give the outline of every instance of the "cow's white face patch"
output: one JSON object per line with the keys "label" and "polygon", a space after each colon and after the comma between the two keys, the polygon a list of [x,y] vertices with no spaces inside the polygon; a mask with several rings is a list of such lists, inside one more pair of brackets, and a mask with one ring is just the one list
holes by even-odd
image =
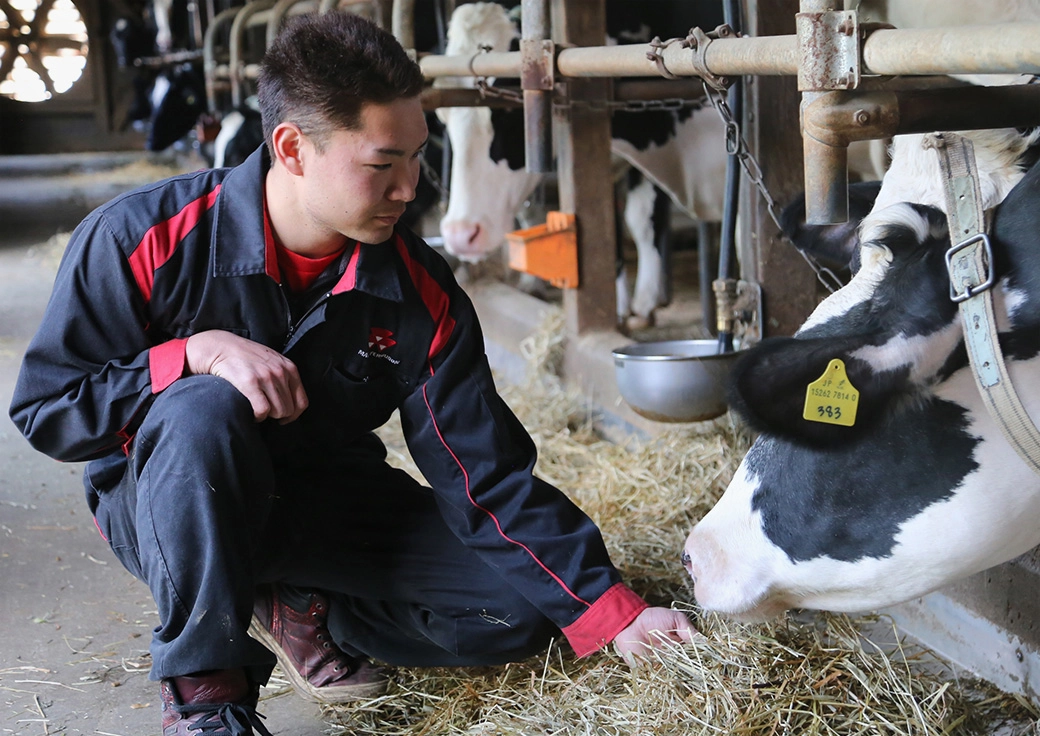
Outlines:
{"label": "cow's white face patch", "polygon": [[760,516],[756,513],[747,513],[758,484],[757,478],[748,475],[746,463],[741,462],[725,495],[695,527],[685,543],[685,555],[688,560],[687,569],[694,582],[694,591],[698,603],[709,610],[720,611],[748,621],[767,620],[786,609],[789,604],[779,601],[770,601],[770,582],[776,578],[776,566],[783,563],[784,553],[763,536]]}
{"label": "cow's white face patch", "polygon": [[881,345],[869,345],[852,352],[852,356],[868,363],[873,371],[878,372],[892,371],[904,367],[910,367],[909,381],[922,386],[937,374],[952,351],[960,344],[962,337],[961,323],[959,319],[936,333],[908,337],[902,333]]}
{"label": "cow's white face patch", "polygon": [[[945,203],[938,155],[932,144],[930,135],[915,134],[896,136],[893,141],[891,166],[884,179],[874,207],[875,212],[900,202],[912,202],[934,206],[945,211]],[[1029,136],[1023,136],[1013,128],[997,130],[965,131],[959,133],[973,141],[976,155],[983,209],[990,209],[1000,203],[1025,174],[1016,164],[1026,149],[1040,139],[1040,129]]]}
{"label": "cow's white face patch", "polygon": [[442,118],[451,141],[454,160],[450,182],[451,193],[448,210],[441,222],[441,230],[447,251],[466,261],[480,261],[504,242],[505,234],[513,229],[515,214],[540,182],[541,175],[528,173],[522,169],[512,170],[506,160],[493,161],[489,153],[494,135],[490,109],[483,107],[445,108]]}

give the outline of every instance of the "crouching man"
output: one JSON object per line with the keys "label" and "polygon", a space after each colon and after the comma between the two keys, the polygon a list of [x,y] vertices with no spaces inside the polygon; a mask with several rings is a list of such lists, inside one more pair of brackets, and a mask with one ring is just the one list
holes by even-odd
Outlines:
{"label": "crouching man", "polygon": [[[620,580],[594,524],[557,489],[533,476],[536,456],[532,441],[495,391],[474,309],[443,259],[397,221],[414,195],[427,132],[420,103],[423,75],[391,35],[353,15],[335,12],[294,18],[265,54],[258,88],[266,143],[237,168],[199,171],[138,189],[96,210],[80,224],[67,248],[43,322],[26,353],[10,414],[33,446],[59,460],[86,461],[85,491],[100,532],[125,567],[150,587],[161,620],[151,641],[152,677],[161,684],[163,734],[268,734],[256,712],[258,693],[277,660],[303,698],[337,704],[382,693],[387,679],[377,662],[406,666],[485,665],[515,661],[537,653],[562,632],[579,657],[612,643],[628,658],[666,638],[688,641],[694,631],[682,613],[649,606]],[[383,446],[372,433],[398,409],[410,451],[430,487],[387,465]]]}

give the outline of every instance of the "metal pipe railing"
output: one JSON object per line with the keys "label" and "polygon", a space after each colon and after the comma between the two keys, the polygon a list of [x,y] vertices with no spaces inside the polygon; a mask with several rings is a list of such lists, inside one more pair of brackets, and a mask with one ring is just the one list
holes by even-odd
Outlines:
{"label": "metal pipe railing", "polygon": [[204,35],[203,62],[207,101],[207,108],[211,114],[219,113],[216,97],[218,84],[217,80],[219,63],[217,59],[216,42],[217,35],[222,26],[231,24],[242,7],[233,7],[220,12],[213,18],[207,27]]}
{"label": "metal pipe railing", "polygon": [[231,26],[229,44],[229,74],[231,87],[232,105],[237,108],[243,103],[243,88],[247,78],[244,73],[243,48],[245,41],[245,31],[252,17],[256,15],[261,11],[267,11],[275,4],[275,0],[252,0],[240,9],[240,11],[235,17]]}
{"label": "metal pipe railing", "polygon": [[[926,29],[875,29],[859,45],[861,59],[852,55],[856,74],[834,82],[817,81],[803,89],[803,130],[807,216],[809,223],[844,222],[847,218],[847,143],[834,142],[832,138],[853,135],[855,140],[882,138],[906,130],[888,116],[905,117],[916,107],[912,99],[923,100],[920,92],[895,98],[900,101],[878,107],[876,117],[854,102],[853,128],[841,127],[841,122],[824,119],[829,115],[847,116],[847,110],[832,110],[834,88],[858,88],[864,75],[1040,74],[1040,22]],[[749,75],[800,75],[805,57],[812,57],[797,35],[754,38],[718,38],[696,51],[675,43],[657,51],[668,73],[676,77],[727,77]],[[559,77],[656,77],[665,76],[647,56],[647,44],[561,49],[556,56],[555,71]],[[494,52],[472,56],[425,56],[419,62],[426,78],[482,76],[521,77],[524,64],[521,53]],[[976,127],[1001,127],[1001,123],[979,123],[988,117],[971,105],[965,105],[963,91],[953,95],[934,98],[945,112],[938,116],[920,102],[916,109],[920,125],[946,130]],[[802,14],[829,13],[837,6],[834,0],[801,0]],[[997,105],[999,97],[983,88],[978,93],[988,109]],[[1031,111],[1013,110],[1029,119],[1022,124],[1039,122],[1040,105]],[[854,20],[844,31],[856,39]],[[851,99],[868,103],[865,92]],[[813,120],[804,119],[810,109]]]}
{"label": "metal pipe railing", "polygon": [[1007,24],[919,29],[883,29],[874,31],[863,44],[864,73],[884,75],[957,74],[1040,73],[1040,24],[1034,23]]}
{"label": "metal pipe railing", "polygon": [[[1040,22],[937,29],[889,29],[873,31],[863,44],[864,73],[881,75],[904,74],[1040,73]],[[705,64],[712,73],[721,76],[746,75],[797,75],[800,55],[797,35],[714,39],[705,52]],[[646,58],[647,44],[569,48],[558,51],[555,71],[561,77],[619,77],[660,76],[654,64]],[[522,55],[518,52],[489,52],[475,57],[432,55],[423,56],[419,62],[425,76],[431,79],[444,76],[483,76],[520,77]],[[660,51],[666,67],[675,76],[699,76],[692,51],[674,44]],[[989,44],[985,53],[979,51],[981,43]]]}
{"label": "metal pipe railing", "polygon": [[806,191],[806,221],[811,224],[827,224],[846,221],[847,217],[847,190],[839,185],[846,180],[847,145],[853,141],[877,139],[908,133],[922,133],[937,130],[960,130],[1027,126],[1040,123],[1040,85],[1016,85],[1012,86],[974,87],[883,92],[829,92],[821,94],[802,110],[803,145]]}
{"label": "metal pipe railing", "polygon": [[318,4],[315,0],[278,0],[267,14],[267,23],[265,40],[268,47],[272,44],[280,29],[284,19],[295,6],[301,3],[307,3],[307,12],[312,12],[317,10]]}

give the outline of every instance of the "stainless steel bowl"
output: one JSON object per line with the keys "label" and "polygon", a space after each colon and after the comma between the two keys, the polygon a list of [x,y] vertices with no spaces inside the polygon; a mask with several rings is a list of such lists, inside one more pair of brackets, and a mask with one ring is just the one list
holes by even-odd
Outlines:
{"label": "stainless steel bowl", "polygon": [[613,351],[617,384],[622,397],[638,415],[660,422],[691,422],[709,420],[726,412],[725,387],[729,372],[738,352],[718,354],[718,344],[716,339],[694,339],[629,344]]}

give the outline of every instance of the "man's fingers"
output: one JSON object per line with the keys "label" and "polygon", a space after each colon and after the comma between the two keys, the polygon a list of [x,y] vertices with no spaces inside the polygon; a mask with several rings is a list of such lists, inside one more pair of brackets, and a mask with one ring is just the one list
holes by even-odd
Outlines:
{"label": "man's fingers", "polygon": [[262,422],[269,416],[271,409],[271,405],[267,397],[263,391],[256,390],[247,392],[240,387],[237,387],[249,401],[253,410],[254,416],[256,422]]}
{"label": "man's fingers", "polygon": [[193,335],[187,343],[186,358],[191,373],[207,373],[224,378],[237,388],[250,402],[256,421],[260,422],[270,418],[286,423],[296,420],[309,405],[296,365],[276,350],[230,333],[214,330]]}

